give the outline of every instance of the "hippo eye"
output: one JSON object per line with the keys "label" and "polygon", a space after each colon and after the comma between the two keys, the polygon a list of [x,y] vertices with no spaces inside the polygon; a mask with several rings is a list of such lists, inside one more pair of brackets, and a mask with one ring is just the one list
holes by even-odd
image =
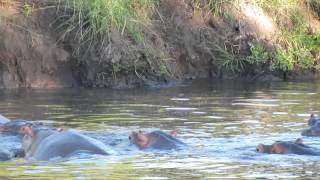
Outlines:
{"label": "hippo eye", "polygon": [[256,151],[259,152],[259,148],[256,148]]}
{"label": "hippo eye", "polygon": [[131,137],[129,135],[128,139],[131,140]]}

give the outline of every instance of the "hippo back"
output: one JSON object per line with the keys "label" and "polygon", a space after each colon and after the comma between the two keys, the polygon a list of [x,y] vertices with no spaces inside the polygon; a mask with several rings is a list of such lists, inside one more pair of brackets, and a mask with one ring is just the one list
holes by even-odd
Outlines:
{"label": "hippo back", "polygon": [[170,135],[167,134],[161,131],[155,131],[150,133],[146,136],[150,136],[149,137],[154,140],[152,141],[149,147],[157,149],[167,150],[172,149],[177,149],[181,148],[181,147],[186,145],[186,144],[175,138]]}
{"label": "hippo back", "polygon": [[41,160],[49,160],[55,158],[63,158],[68,157],[80,152],[86,152],[96,154],[101,154],[105,155],[108,154],[103,146],[103,144],[89,137],[83,135],[74,131],[67,130],[69,131],[56,132],[42,140],[34,154],[30,159]]}
{"label": "hippo back", "polygon": [[297,144],[290,142],[282,142],[282,144],[286,147],[287,151],[286,153],[288,153],[300,155],[320,155],[320,152],[316,151],[312,148],[303,144]]}

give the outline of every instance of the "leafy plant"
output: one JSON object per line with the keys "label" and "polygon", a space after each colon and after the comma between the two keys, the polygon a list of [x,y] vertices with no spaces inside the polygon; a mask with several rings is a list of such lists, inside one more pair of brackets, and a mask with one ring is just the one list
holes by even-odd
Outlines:
{"label": "leafy plant", "polygon": [[23,14],[26,16],[30,16],[33,11],[34,8],[29,4],[25,2],[25,4],[23,6]]}
{"label": "leafy plant", "polygon": [[246,57],[245,56],[245,61],[250,64],[254,64],[257,65],[266,63],[269,60],[270,56],[268,52],[266,50],[262,44],[256,44],[258,45],[253,45],[250,49],[250,55]]}

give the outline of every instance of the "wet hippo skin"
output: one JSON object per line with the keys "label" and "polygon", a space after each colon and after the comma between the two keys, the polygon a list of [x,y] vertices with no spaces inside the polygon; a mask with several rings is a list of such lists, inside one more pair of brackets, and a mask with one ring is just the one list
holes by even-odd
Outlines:
{"label": "wet hippo skin", "polygon": [[10,158],[9,154],[2,152],[0,152],[0,161],[5,161],[10,160]]}
{"label": "wet hippo skin", "polygon": [[288,154],[307,155],[320,155],[320,151],[310,147],[304,144],[303,143],[301,139],[297,139],[297,140],[293,142],[287,141],[277,141],[271,145],[268,145],[260,144],[256,147],[256,151],[261,153],[278,154]]}
{"label": "wet hippo skin", "polygon": [[308,124],[310,127],[306,129],[303,130],[301,134],[303,136],[320,136],[320,119],[316,117],[312,114],[310,117],[309,121],[308,119]]}
{"label": "wet hippo skin", "polygon": [[22,149],[12,149],[8,151],[11,153],[0,152],[0,161],[5,161],[9,160],[13,158],[23,158],[24,156],[24,150]]}
{"label": "wet hippo skin", "polygon": [[14,120],[0,125],[0,132],[5,133],[18,134],[21,127],[27,125],[36,126],[34,127],[42,126],[42,123],[27,121],[28,120],[24,120],[18,119],[20,120]]}
{"label": "wet hippo skin", "polygon": [[316,115],[312,114],[311,115],[308,121],[308,125],[311,126],[318,125],[316,124],[320,123],[320,118],[314,116]]}
{"label": "wet hippo skin", "polygon": [[148,133],[144,134],[144,133],[140,131],[138,132],[134,132],[134,131],[130,133],[129,138],[130,141],[141,149],[151,148],[163,150],[178,149],[184,146],[186,146],[186,144],[175,138],[174,135],[176,133],[172,133],[172,135],[167,134],[161,131],[155,131]]}
{"label": "wet hippo skin", "polygon": [[99,154],[106,155],[108,154],[105,149],[106,147],[100,142],[96,140],[71,130],[61,131],[52,129],[48,129],[34,128],[28,125],[21,127],[20,133],[24,134],[22,146],[25,152],[26,159],[39,160],[50,160],[56,158],[64,158],[69,157],[77,153],[84,152],[94,154]]}

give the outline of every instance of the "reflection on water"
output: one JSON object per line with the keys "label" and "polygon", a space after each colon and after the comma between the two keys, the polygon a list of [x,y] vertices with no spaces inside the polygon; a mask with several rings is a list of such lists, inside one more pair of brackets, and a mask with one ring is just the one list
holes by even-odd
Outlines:
{"label": "reflection on water", "polygon": [[[293,140],[300,137],[300,132],[307,126],[306,122],[311,113],[319,114],[320,85],[316,83],[292,83],[282,82],[274,83],[252,84],[241,82],[233,82],[225,83],[197,81],[191,84],[185,84],[177,87],[162,89],[126,90],[89,90],[85,89],[77,90],[68,89],[64,90],[45,90],[27,91],[21,90],[0,92],[0,113],[11,118],[21,118],[40,121],[50,126],[65,128],[75,128],[111,146],[118,154],[109,156],[82,156],[73,158],[67,161],[57,162],[30,162],[20,159],[0,163],[0,178],[51,179],[61,178],[68,179],[170,179],[179,177],[183,179],[210,179],[233,178],[239,179],[258,178],[306,178],[317,177],[320,167],[317,156],[280,155],[256,154],[255,149],[256,145],[260,143],[269,144],[277,140]],[[180,151],[159,152],[155,151],[141,151],[128,142],[127,136],[130,131],[140,129],[147,131],[158,129],[166,131],[179,130],[178,137],[190,146]],[[4,136],[0,134],[0,146],[3,150],[20,146],[20,140],[15,137]],[[306,144],[320,148],[320,138],[303,137]]]}

